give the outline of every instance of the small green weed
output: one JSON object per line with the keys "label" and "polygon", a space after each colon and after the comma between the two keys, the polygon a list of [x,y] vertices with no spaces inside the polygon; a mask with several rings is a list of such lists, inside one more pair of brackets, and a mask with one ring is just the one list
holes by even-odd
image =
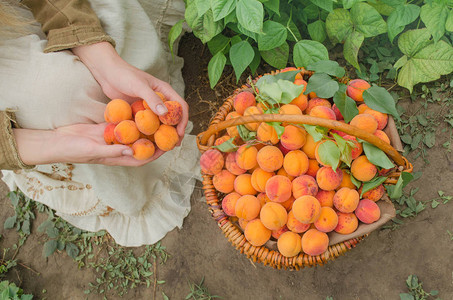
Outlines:
{"label": "small green weed", "polygon": [[0,282],[0,299],[5,300],[11,299],[12,300],[29,300],[33,299],[33,295],[31,294],[24,294],[23,290],[15,285],[14,283],[10,283],[9,281],[4,281]]}
{"label": "small green weed", "polygon": [[[406,281],[406,284],[409,291],[409,293],[400,293],[400,300],[422,300],[429,299],[439,294],[437,290],[433,290],[429,292],[427,292],[423,289],[422,282],[421,283],[416,275],[409,275]],[[439,298],[435,298],[439,300],[441,299]]]}
{"label": "small green weed", "polygon": [[190,293],[184,298],[187,300],[211,300],[215,298],[222,298],[219,296],[215,295],[211,295],[208,290],[204,285],[204,276],[199,284],[197,284],[189,282]]}

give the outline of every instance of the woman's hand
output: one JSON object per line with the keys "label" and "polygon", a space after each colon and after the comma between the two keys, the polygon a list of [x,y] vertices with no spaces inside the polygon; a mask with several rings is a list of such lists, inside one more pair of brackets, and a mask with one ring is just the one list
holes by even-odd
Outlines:
{"label": "woman's hand", "polygon": [[177,101],[182,105],[183,111],[182,121],[177,125],[177,131],[180,138],[179,145],[183,137],[188,120],[188,105],[173,89],[169,84],[156,78],[145,72],[138,69],[124,61],[117,53],[110,43],[104,42],[94,44],[85,46],[74,47],[72,50],[88,68],[101,86],[105,94],[112,99],[119,98],[127,101],[130,103],[139,99],[144,99],[156,114],[162,115],[168,112],[159,96],[154,91],[161,92],[168,100]]}
{"label": "woman's hand", "polygon": [[57,163],[83,163],[126,166],[140,166],[150,162],[156,159],[165,152],[157,148],[155,154],[147,160],[138,160],[133,157],[133,151],[129,146],[123,145],[106,145],[103,137],[103,133],[107,123],[100,124],[78,124],[61,127],[54,130],[12,129],[17,143],[19,155],[24,163],[30,165]]}

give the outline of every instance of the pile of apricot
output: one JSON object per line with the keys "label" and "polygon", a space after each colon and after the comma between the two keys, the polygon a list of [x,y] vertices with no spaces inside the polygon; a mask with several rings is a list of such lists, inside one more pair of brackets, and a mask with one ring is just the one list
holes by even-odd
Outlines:
{"label": "pile of apricot", "polygon": [[157,147],[163,151],[169,151],[173,149],[179,141],[179,137],[175,126],[181,121],[182,115],[182,108],[181,104],[175,101],[167,101],[163,94],[156,92],[164,102],[169,112],[164,115],[159,116],[155,114],[144,100],[138,100],[130,104],[124,100],[120,99],[114,99],[109,102],[105,109],[104,116],[105,120],[108,124],[104,131],[104,139],[107,144],[120,144],[129,145],[134,152],[133,156],[138,160],[146,160],[153,156]]}
{"label": "pile of apricot", "polygon": [[[320,159],[318,152],[319,147],[326,139],[316,142],[301,124],[282,124],[285,130],[279,139],[274,127],[266,122],[245,124],[247,130],[256,132],[256,140],[244,142],[241,138],[237,126],[229,127],[224,134],[217,138],[215,146],[231,140],[238,147],[232,152],[222,152],[215,148],[210,149],[202,154],[200,161],[202,172],[213,176],[213,185],[219,193],[224,213],[240,226],[248,242],[255,246],[262,246],[270,240],[277,241],[277,247],[280,253],[287,257],[298,255],[301,251],[309,255],[320,255],[327,250],[329,243],[329,232],[347,235],[354,232],[360,223],[372,223],[380,219],[380,210],[376,202],[384,195],[385,190],[382,184],[360,195],[362,187],[357,188],[351,179],[351,175],[359,181],[366,182],[378,175],[379,169],[369,161],[363,152],[362,146],[354,136],[350,136],[342,132],[331,130],[329,134],[335,133],[353,142],[351,168],[343,164],[335,170]],[[365,81],[360,79],[349,82],[347,90],[348,96],[357,101],[359,114],[351,120],[350,125],[366,130],[389,143],[389,137],[381,130],[386,126],[388,118],[386,114],[371,109],[362,103],[362,92],[371,86]],[[305,96],[304,91],[289,104],[280,106],[279,114],[303,114],[345,122],[338,108],[327,99],[318,98],[313,92]],[[254,92],[242,91],[234,97],[234,110],[227,115],[226,119],[255,114],[263,114],[267,107],[261,103],[257,103]],[[306,85],[306,81],[297,75],[294,83]]]}

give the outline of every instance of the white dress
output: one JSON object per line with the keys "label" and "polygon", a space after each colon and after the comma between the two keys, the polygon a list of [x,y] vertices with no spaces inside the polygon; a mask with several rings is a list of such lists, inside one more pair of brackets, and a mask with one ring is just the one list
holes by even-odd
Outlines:
{"label": "white dress", "polygon": [[[3,171],[3,179],[11,190],[20,189],[29,197],[56,210],[57,214],[75,226],[90,231],[107,230],[118,244],[125,246],[137,246],[156,243],[175,227],[181,227],[184,217],[190,212],[190,197],[199,174],[198,157],[195,136],[186,134],[181,146],[166,153],[157,160],[142,167],[117,167],[82,164],[61,164],[41,165],[31,170]],[[17,110],[16,114],[19,125],[24,128],[51,129],[70,124],[103,122],[103,112],[108,99],[83,63],[69,51],[43,54],[46,41],[39,25],[34,25],[32,34],[0,42],[0,109],[12,108]],[[116,41],[118,53],[129,63],[171,84],[179,94],[183,95],[184,87],[181,72],[183,61],[178,57],[172,58],[164,42],[170,27],[184,16],[184,3],[180,1],[144,1],[143,5],[135,0],[90,0],[92,5],[107,33]],[[32,17],[30,11],[20,10],[25,16]]]}

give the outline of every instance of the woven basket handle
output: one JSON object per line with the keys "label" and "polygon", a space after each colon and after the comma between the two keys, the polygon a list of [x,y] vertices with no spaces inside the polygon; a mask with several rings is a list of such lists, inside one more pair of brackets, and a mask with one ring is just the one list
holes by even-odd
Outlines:
{"label": "woven basket handle", "polygon": [[207,144],[211,136],[229,127],[233,126],[242,125],[247,123],[266,122],[285,122],[299,124],[316,125],[344,132],[348,134],[369,142],[383,151],[399,166],[406,167],[407,161],[400,155],[396,149],[376,136],[368,132],[347,124],[337,121],[304,115],[293,115],[271,114],[263,114],[261,115],[252,115],[235,118],[217,123],[210,126],[206,131],[199,134],[198,137],[198,141],[201,146],[212,146]]}

